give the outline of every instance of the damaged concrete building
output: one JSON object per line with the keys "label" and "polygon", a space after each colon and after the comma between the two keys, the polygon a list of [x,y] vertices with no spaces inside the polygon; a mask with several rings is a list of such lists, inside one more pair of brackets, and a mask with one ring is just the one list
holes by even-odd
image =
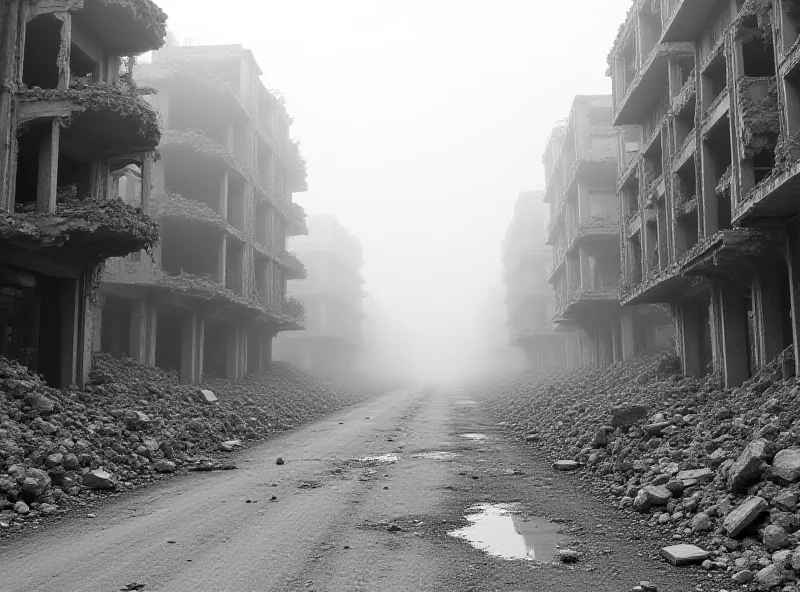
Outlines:
{"label": "damaged concrete building", "polygon": [[289,135],[290,121],[282,99],[263,85],[253,53],[237,45],[216,46],[166,47],[153,55],[152,62],[135,66],[136,79],[156,90],[151,99],[164,129],[156,161],[147,160],[143,168],[129,167],[114,177],[113,186],[136,205],[148,205],[160,225],[161,239],[151,257],[141,251],[108,262],[95,317],[95,347],[116,356],[128,356],[142,363],[176,371],[183,382],[197,382],[208,376],[236,379],[267,367],[272,359],[272,341],[279,331],[303,329],[303,304],[286,296],[286,280],[306,277],[302,263],[286,249],[287,237],[307,232],[304,209],[293,202],[292,193],[306,190],[305,162]]}
{"label": "damaged concrete building", "polygon": [[504,281],[506,288],[506,316],[510,344],[523,350],[526,368],[533,371],[577,366],[579,362],[577,335],[571,331],[554,331],[554,294],[547,281],[548,269],[552,256],[544,241],[546,214],[541,205],[543,191],[527,191],[520,194],[515,205],[513,218],[507,230],[503,245],[502,257]]}
{"label": "damaged concrete building", "polygon": [[104,259],[150,249],[158,238],[158,227],[147,214],[151,192],[145,190],[140,207],[133,207],[116,198],[113,176],[130,165],[138,167],[145,177],[151,175],[155,149],[161,135],[156,114],[141,97],[130,71],[136,55],[162,46],[166,31],[166,15],[149,0],[6,0],[0,3],[0,243],[0,355],[18,360],[43,376],[51,386],[65,387],[87,383],[91,362],[97,288]]}
{"label": "damaged concrete building", "polygon": [[756,371],[798,341],[800,292],[796,216],[800,209],[797,201],[800,111],[800,52],[797,41],[800,30],[800,3],[793,0],[636,0],[608,58],[614,98],[613,120],[615,126],[634,126],[629,143],[640,146],[624,164],[618,188],[623,215],[623,304],[662,303],[670,305],[685,374],[702,375],[713,369],[728,387],[738,386]]}
{"label": "damaged concrete building", "polygon": [[619,131],[611,125],[612,101],[611,96],[577,96],[574,101],[568,119],[552,131],[543,157],[546,179],[544,201],[550,205],[550,221],[546,233],[546,243],[552,247],[553,264],[547,277],[555,291],[554,323],[578,331],[581,364],[602,365],[630,358],[640,352],[657,350],[669,343],[671,332],[668,314],[662,307],[620,307],[620,220],[616,187],[618,172]]}
{"label": "damaged concrete building", "polygon": [[360,271],[363,265],[362,250],[359,240],[344,228],[333,215],[308,216],[308,235],[292,237],[289,247],[307,269],[307,280],[289,282],[288,293],[304,305],[307,316],[306,331],[282,334],[275,342],[275,358],[294,364],[320,376],[345,377],[356,372],[362,345],[361,325],[363,316],[362,305],[364,280]]}

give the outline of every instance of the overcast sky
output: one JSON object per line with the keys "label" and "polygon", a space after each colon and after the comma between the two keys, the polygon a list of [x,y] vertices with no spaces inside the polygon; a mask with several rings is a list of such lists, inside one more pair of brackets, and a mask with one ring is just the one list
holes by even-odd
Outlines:
{"label": "overcast sky", "polygon": [[308,161],[308,192],[294,197],[310,213],[332,213],[363,242],[367,289],[403,332],[402,347],[414,349],[409,355],[414,371],[428,375],[452,373],[474,362],[484,324],[482,308],[490,285],[500,282],[500,246],[518,192],[543,187],[542,153],[552,124],[567,115],[573,95],[610,93],[610,81],[605,75],[607,54],[632,0],[577,0],[549,2],[538,0],[228,0],[224,3],[201,0],[156,0],[169,15],[169,26],[180,40],[204,44],[239,43],[252,50],[262,68],[266,87],[280,90],[295,121],[292,131]]}

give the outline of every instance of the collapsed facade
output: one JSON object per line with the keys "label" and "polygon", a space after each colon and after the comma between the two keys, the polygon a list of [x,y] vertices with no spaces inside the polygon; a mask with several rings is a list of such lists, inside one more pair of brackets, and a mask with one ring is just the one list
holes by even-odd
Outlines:
{"label": "collapsed facade", "polygon": [[267,367],[272,357],[272,340],[279,331],[302,329],[304,316],[302,304],[286,295],[286,280],[305,277],[304,265],[286,249],[286,237],[307,232],[303,208],[293,202],[292,193],[306,190],[305,163],[289,135],[290,119],[280,98],[265,88],[259,77],[261,72],[251,52],[238,45],[166,48],[154,54],[152,63],[136,65],[137,80],[157,89],[151,99],[164,130],[157,160],[148,160],[142,168],[129,167],[115,177],[112,184],[134,205],[148,205],[160,224],[161,238],[151,258],[140,251],[108,262],[101,287],[102,300],[95,309],[95,348],[118,356],[127,355],[142,363],[176,371],[183,382],[198,382],[205,376],[225,377],[232,380]]}
{"label": "collapsed facade", "polygon": [[548,264],[551,260],[551,254],[544,241],[545,219],[539,205],[543,198],[543,191],[528,191],[520,194],[514,208],[514,216],[507,230],[503,246],[503,270],[506,289],[506,313],[510,344],[519,348],[524,352],[525,365],[530,370],[539,371],[551,368],[564,368],[577,366],[579,362],[576,335],[572,332],[554,331],[554,294],[547,282]]}
{"label": "collapsed facade", "polygon": [[630,358],[640,352],[658,349],[668,344],[671,334],[668,315],[661,307],[638,307],[620,308],[620,216],[616,191],[620,132],[611,125],[612,101],[611,96],[577,96],[574,101],[568,119],[552,131],[543,157],[546,179],[544,201],[550,205],[550,221],[546,233],[546,243],[552,247],[553,264],[547,277],[555,291],[554,323],[578,331],[581,364],[602,365]]}
{"label": "collapsed facade", "polygon": [[790,345],[797,347],[800,324],[800,287],[796,192],[800,179],[798,132],[800,101],[800,52],[797,41],[800,30],[800,3],[793,0],[723,0],[700,2],[689,0],[636,0],[609,56],[614,98],[613,120],[615,126],[634,126],[634,145],[617,187],[623,215],[623,304],[662,303],[670,305],[675,324],[679,351],[686,375],[701,375],[713,368],[728,387],[739,385]]}
{"label": "collapsed facade", "polygon": [[363,279],[360,270],[363,265],[362,249],[358,239],[347,231],[333,215],[316,215],[308,217],[308,235],[293,237],[290,244],[292,250],[308,271],[306,280],[289,282],[288,290],[290,295],[297,298],[304,306],[307,316],[306,331],[282,334],[275,343],[275,358],[297,365],[315,374],[336,377],[348,376],[356,371],[362,344],[361,324],[362,320]]}
{"label": "collapsed facade", "polygon": [[52,387],[84,386],[89,375],[94,331],[94,298],[104,259],[149,249],[158,238],[158,229],[148,214],[150,195],[147,191],[137,209],[116,198],[112,176],[131,164],[150,176],[160,133],[157,116],[140,95],[130,69],[136,55],[162,46],[166,31],[166,16],[151,0],[56,0],[45,2],[5,0],[0,5],[0,241],[0,355],[18,360],[43,376]]}

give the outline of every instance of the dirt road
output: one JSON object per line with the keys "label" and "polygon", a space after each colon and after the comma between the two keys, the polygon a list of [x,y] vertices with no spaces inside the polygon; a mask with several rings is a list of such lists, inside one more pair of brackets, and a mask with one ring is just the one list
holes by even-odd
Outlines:
{"label": "dirt road", "polygon": [[[661,592],[690,590],[706,576],[697,570],[670,568],[654,557],[662,541],[635,538],[642,534],[617,522],[614,513],[577,487],[577,475],[558,473],[534,458],[524,443],[506,441],[477,403],[458,390],[432,390],[387,395],[273,439],[237,455],[238,471],[181,475],[151,489],[121,495],[93,509],[96,519],[76,514],[42,530],[4,540],[0,548],[0,590],[19,592],[110,592],[138,582],[145,592],[334,591],[627,591],[641,580],[653,581]],[[563,536],[561,545],[581,552],[579,563],[567,565],[495,558],[446,533],[468,524],[462,516],[471,505],[488,502],[518,502],[523,511],[555,521]],[[533,541],[541,554],[543,541]],[[275,465],[279,455],[286,464]]]}

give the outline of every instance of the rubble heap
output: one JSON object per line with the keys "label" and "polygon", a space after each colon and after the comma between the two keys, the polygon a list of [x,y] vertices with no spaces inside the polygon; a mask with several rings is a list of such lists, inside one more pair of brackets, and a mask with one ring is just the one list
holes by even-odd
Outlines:
{"label": "rubble heap", "polygon": [[94,359],[90,385],[85,391],[52,389],[20,364],[0,358],[0,531],[37,515],[53,514],[90,490],[128,488],[159,473],[170,473],[194,463],[214,451],[229,451],[244,441],[262,438],[273,432],[288,429],[368,397],[367,391],[355,389],[342,390],[320,381],[287,364],[275,363],[269,371],[237,381],[211,380],[198,387],[179,383],[177,375],[128,360],[118,360],[100,353]]}
{"label": "rubble heap", "polygon": [[483,390],[487,403],[506,428],[555,460],[571,460],[570,468],[583,467],[582,480],[621,509],[678,542],[695,544],[710,551],[702,566],[709,570],[726,570],[737,584],[755,580],[760,588],[771,589],[796,581],[800,566],[800,512],[797,505],[800,485],[800,388],[795,383],[792,351],[788,350],[740,388],[721,389],[715,377],[687,378],[677,374],[678,360],[674,354],[666,353],[617,364],[607,368],[588,368],[547,375],[527,375]]}

